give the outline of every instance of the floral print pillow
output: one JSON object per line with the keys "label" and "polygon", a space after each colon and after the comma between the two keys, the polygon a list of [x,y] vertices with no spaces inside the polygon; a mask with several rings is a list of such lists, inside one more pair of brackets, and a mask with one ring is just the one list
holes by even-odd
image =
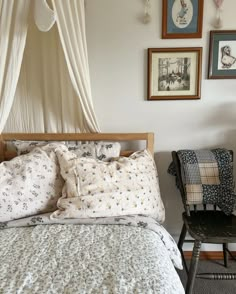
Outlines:
{"label": "floral print pillow", "polygon": [[46,145],[50,143],[51,142],[45,141],[30,141],[14,140],[12,143],[16,150],[18,155],[21,155],[26,154],[30,152],[35,148],[37,147],[41,147]]}
{"label": "floral print pillow", "polygon": [[69,142],[66,144],[68,148],[68,150],[74,153],[79,157],[87,157],[106,161],[110,160],[112,158],[120,156],[120,154],[121,146],[119,142],[109,142],[97,141],[99,142],[94,141],[90,141],[88,142],[79,142],[75,143]]}
{"label": "floral print pillow", "polygon": [[[121,146],[119,142],[88,141],[84,142],[80,141],[76,142],[72,142],[68,141],[69,142],[60,142],[66,144],[69,150],[76,154],[79,157],[89,157],[98,159],[106,161],[114,157],[118,157],[120,154]],[[16,150],[18,155],[26,154],[33,150],[36,147],[41,147],[51,143],[46,141],[29,141],[13,140],[12,143]],[[56,143],[60,144],[59,142]]]}
{"label": "floral print pillow", "polygon": [[146,150],[134,153],[129,157],[120,157],[108,162],[101,161],[90,158],[79,158],[73,153],[67,150],[63,147],[56,150],[61,169],[61,174],[65,181],[65,185],[63,189],[62,196],[58,201],[57,205],[59,209],[50,216],[53,218],[77,218],[100,217],[105,217],[125,215],[134,215],[141,214],[150,216],[156,218],[159,222],[163,222],[165,217],[165,212],[160,193],[157,172],[153,158]]}
{"label": "floral print pillow", "polygon": [[9,161],[2,162],[0,165],[0,222],[3,222],[29,216],[41,213],[54,211],[57,208],[56,205],[58,199],[61,195],[62,188],[64,184],[64,181],[60,174],[60,170],[54,149],[60,145],[52,143],[40,148],[34,148],[30,153],[16,157]]}

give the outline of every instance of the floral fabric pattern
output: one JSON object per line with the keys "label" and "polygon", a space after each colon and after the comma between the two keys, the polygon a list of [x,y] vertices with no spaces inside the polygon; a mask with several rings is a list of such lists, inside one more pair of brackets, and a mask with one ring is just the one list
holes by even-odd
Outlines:
{"label": "floral fabric pattern", "polygon": [[155,219],[142,215],[134,215],[110,217],[95,218],[73,219],[50,219],[51,212],[39,215],[12,221],[0,223],[0,230],[2,229],[21,227],[33,226],[37,225],[62,224],[68,225],[69,224],[79,225],[83,224],[92,225],[120,225],[140,227],[150,230],[154,232],[159,236],[167,250],[170,258],[177,269],[182,269],[182,261],[181,256],[175,241],[162,225],[158,223]]}
{"label": "floral fabric pattern", "polygon": [[[92,141],[84,142],[80,141],[76,142],[66,141],[68,142],[57,142],[58,144],[64,143],[68,148],[68,149],[74,153],[79,157],[89,157],[97,159],[106,161],[114,157],[118,157],[120,154],[121,146],[119,142],[114,142]],[[12,143],[17,152],[18,155],[26,154],[33,150],[36,147],[41,147],[50,143],[48,141],[29,141],[14,140]],[[57,143],[55,142],[51,142],[52,143]]]}
{"label": "floral fabric pattern", "polygon": [[141,294],[163,293],[168,294],[184,294],[183,287],[172,263],[167,250],[158,234],[150,230],[144,229],[143,226],[138,227],[119,225],[84,225],[58,224],[56,225],[39,225],[35,226],[0,230],[0,293],[22,293],[26,294],[47,293],[103,293],[126,294],[134,293]]}
{"label": "floral fabric pattern", "polygon": [[1,175],[0,180],[0,222],[3,222],[33,215],[44,212],[55,211],[57,200],[61,197],[61,193],[64,182],[61,176],[57,158],[54,151],[58,144],[54,145],[53,143],[41,148],[36,148],[27,154],[16,157],[10,161],[2,162],[0,165],[0,171]]}
{"label": "floral fabric pattern", "polygon": [[159,189],[158,177],[154,161],[151,155],[146,151],[135,152],[129,157],[119,157],[109,162],[105,162],[88,158],[79,158],[73,153],[64,148],[58,148],[56,151],[60,164],[62,177],[65,179],[65,185],[63,189],[62,196],[58,201],[57,205],[59,209],[51,215],[52,218],[75,218],[104,217],[125,215],[140,214],[147,215],[156,218],[159,222],[163,222],[165,217],[165,212]]}

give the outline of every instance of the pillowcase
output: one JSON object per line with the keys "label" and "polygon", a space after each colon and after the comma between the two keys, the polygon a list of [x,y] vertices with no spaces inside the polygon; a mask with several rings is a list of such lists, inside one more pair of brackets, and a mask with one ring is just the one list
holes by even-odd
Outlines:
{"label": "pillowcase", "polygon": [[71,151],[77,155],[77,157],[88,157],[101,160],[107,161],[111,159],[112,158],[120,156],[120,154],[121,146],[119,142],[104,142],[100,141],[98,142],[91,141],[87,142],[79,142],[75,143],[69,142],[66,144],[68,148],[69,151]]}
{"label": "pillowcase", "polygon": [[[69,150],[73,152],[79,157],[88,157],[95,158],[106,161],[110,159],[110,158],[117,157],[120,155],[121,146],[119,142],[103,142],[101,141],[97,142],[91,141],[84,143],[80,141],[77,142],[73,142],[70,141],[66,142],[53,142],[58,144],[65,143]],[[34,149],[36,147],[41,147],[46,145],[50,143],[51,142],[43,141],[27,141],[15,140],[11,142],[16,149],[18,155],[20,155],[28,153]]]}
{"label": "pillowcase", "polygon": [[78,158],[76,155],[62,147],[56,150],[61,169],[61,174],[65,181],[65,185],[63,188],[62,196],[58,201],[57,205],[59,209],[52,214],[50,218],[75,218],[104,217],[140,214],[147,215],[155,218],[160,222],[164,222],[165,214],[164,208],[160,194],[158,179],[155,163],[151,155],[146,151],[137,152],[128,157],[121,157],[108,162],[101,161],[90,158]]}
{"label": "pillowcase", "polygon": [[26,154],[33,150],[36,147],[41,147],[46,145],[49,143],[46,141],[29,141],[16,140],[12,141],[13,146],[15,147],[18,155],[21,155]]}
{"label": "pillowcase", "polygon": [[61,145],[51,143],[43,147],[33,149],[30,153],[16,157],[9,161],[2,162],[0,165],[0,222],[8,221],[41,213],[44,213],[53,211],[57,208],[56,204],[59,197],[61,197],[61,193],[64,181],[60,174],[60,170],[57,158],[54,149]]}

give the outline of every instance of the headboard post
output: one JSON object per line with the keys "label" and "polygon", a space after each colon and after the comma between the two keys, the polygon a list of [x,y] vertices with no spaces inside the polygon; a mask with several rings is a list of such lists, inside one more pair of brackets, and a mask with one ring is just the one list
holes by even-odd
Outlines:
{"label": "headboard post", "polygon": [[2,134],[0,134],[0,162],[4,161],[5,157],[4,158],[5,150],[5,143],[3,139]]}
{"label": "headboard post", "polygon": [[146,148],[150,151],[153,156],[154,156],[154,133],[148,133],[147,136],[147,144]]}

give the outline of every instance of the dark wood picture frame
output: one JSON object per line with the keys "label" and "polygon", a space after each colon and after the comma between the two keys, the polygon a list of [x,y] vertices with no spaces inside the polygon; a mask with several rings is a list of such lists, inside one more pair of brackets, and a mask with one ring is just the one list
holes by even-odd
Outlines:
{"label": "dark wood picture frame", "polygon": [[193,38],[202,38],[203,10],[204,4],[204,0],[179,0],[179,2],[175,0],[162,0],[162,38],[165,39]]}
{"label": "dark wood picture frame", "polygon": [[200,99],[201,91],[201,81],[202,59],[202,47],[187,47],[183,48],[148,48],[148,100],[177,100],[196,99]]}
{"label": "dark wood picture frame", "polygon": [[210,32],[210,39],[209,54],[208,75],[208,79],[236,79],[236,30],[215,30]]}

